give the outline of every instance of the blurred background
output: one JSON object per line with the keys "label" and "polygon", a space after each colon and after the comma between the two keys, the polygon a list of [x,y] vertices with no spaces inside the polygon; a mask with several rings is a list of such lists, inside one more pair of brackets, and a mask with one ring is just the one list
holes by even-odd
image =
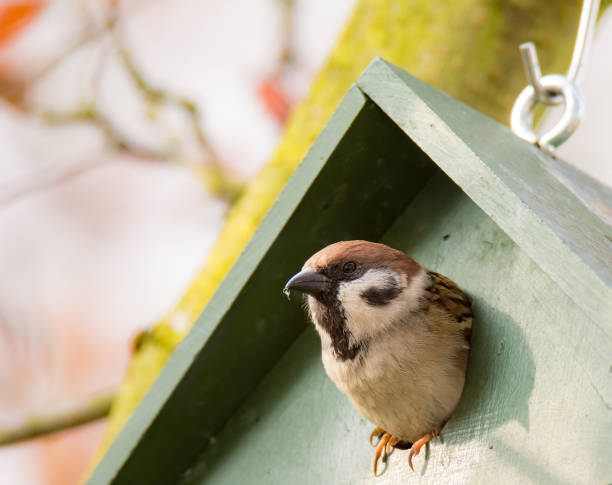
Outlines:
{"label": "blurred background", "polygon": [[[107,395],[119,387],[137,334],[152,325],[176,303],[203,262],[237,193],[272,154],[293,106],[307,93],[309,86],[354,8],[355,0],[46,0],[18,1],[0,0],[0,433],[31,415],[74,407],[91,396]],[[581,85],[588,112],[578,132],[560,151],[561,157],[612,187],[612,166],[606,141],[612,129],[612,61],[612,17],[609,11],[601,20]],[[104,420],[78,428],[0,448],[0,484],[80,484],[103,434]]]}

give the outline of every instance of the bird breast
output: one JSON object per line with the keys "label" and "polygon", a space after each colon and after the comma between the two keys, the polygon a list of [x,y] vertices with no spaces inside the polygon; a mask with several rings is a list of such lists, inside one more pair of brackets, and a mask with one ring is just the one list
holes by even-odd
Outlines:
{"label": "bird breast", "polygon": [[387,328],[383,333],[372,339],[358,357],[352,360],[339,360],[323,339],[323,364],[328,375],[342,392],[346,394],[364,417],[397,437],[413,442],[437,426],[442,426],[457,405],[463,387],[468,351],[465,347],[462,335],[458,332],[449,332],[448,329],[456,328],[456,322],[445,321],[446,315],[434,322],[425,311],[412,313],[407,319]]}

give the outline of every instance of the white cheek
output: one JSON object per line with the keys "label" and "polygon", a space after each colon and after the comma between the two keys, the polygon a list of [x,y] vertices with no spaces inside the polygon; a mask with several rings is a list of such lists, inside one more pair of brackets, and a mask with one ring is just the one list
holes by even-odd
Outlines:
{"label": "white cheek", "polygon": [[[422,267],[418,274],[412,278],[408,286],[406,275],[400,275],[389,269],[375,269],[369,270],[357,280],[341,283],[338,290],[338,297],[343,306],[347,319],[347,326],[356,342],[373,335],[386,328],[403,316],[415,310],[419,303],[418,297],[423,293],[424,288],[427,283],[426,271]],[[390,278],[394,279],[396,284],[403,290],[399,296],[385,305],[376,306],[368,304],[362,297],[362,293],[371,288],[383,288],[387,285]]]}

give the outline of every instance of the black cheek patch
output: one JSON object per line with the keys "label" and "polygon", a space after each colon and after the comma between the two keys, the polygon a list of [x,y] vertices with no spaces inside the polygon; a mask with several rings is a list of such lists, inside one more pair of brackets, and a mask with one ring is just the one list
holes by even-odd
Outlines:
{"label": "black cheek patch", "polygon": [[360,294],[361,298],[366,301],[367,304],[371,306],[382,306],[386,305],[396,298],[403,290],[396,284],[382,288],[371,287]]}

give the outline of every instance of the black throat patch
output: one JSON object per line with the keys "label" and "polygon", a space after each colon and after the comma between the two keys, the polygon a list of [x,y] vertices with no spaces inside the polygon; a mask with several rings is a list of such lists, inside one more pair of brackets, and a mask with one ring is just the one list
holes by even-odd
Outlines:
{"label": "black throat patch", "polygon": [[333,349],[338,359],[342,361],[354,360],[366,346],[366,342],[361,342],[354,344],[350,343],[352,335],[346,324],[346,317],[343,308],[335,296],[332,298],[319,300],[312,298],[309,303],[312,315],[316,322],[330,337]]}

